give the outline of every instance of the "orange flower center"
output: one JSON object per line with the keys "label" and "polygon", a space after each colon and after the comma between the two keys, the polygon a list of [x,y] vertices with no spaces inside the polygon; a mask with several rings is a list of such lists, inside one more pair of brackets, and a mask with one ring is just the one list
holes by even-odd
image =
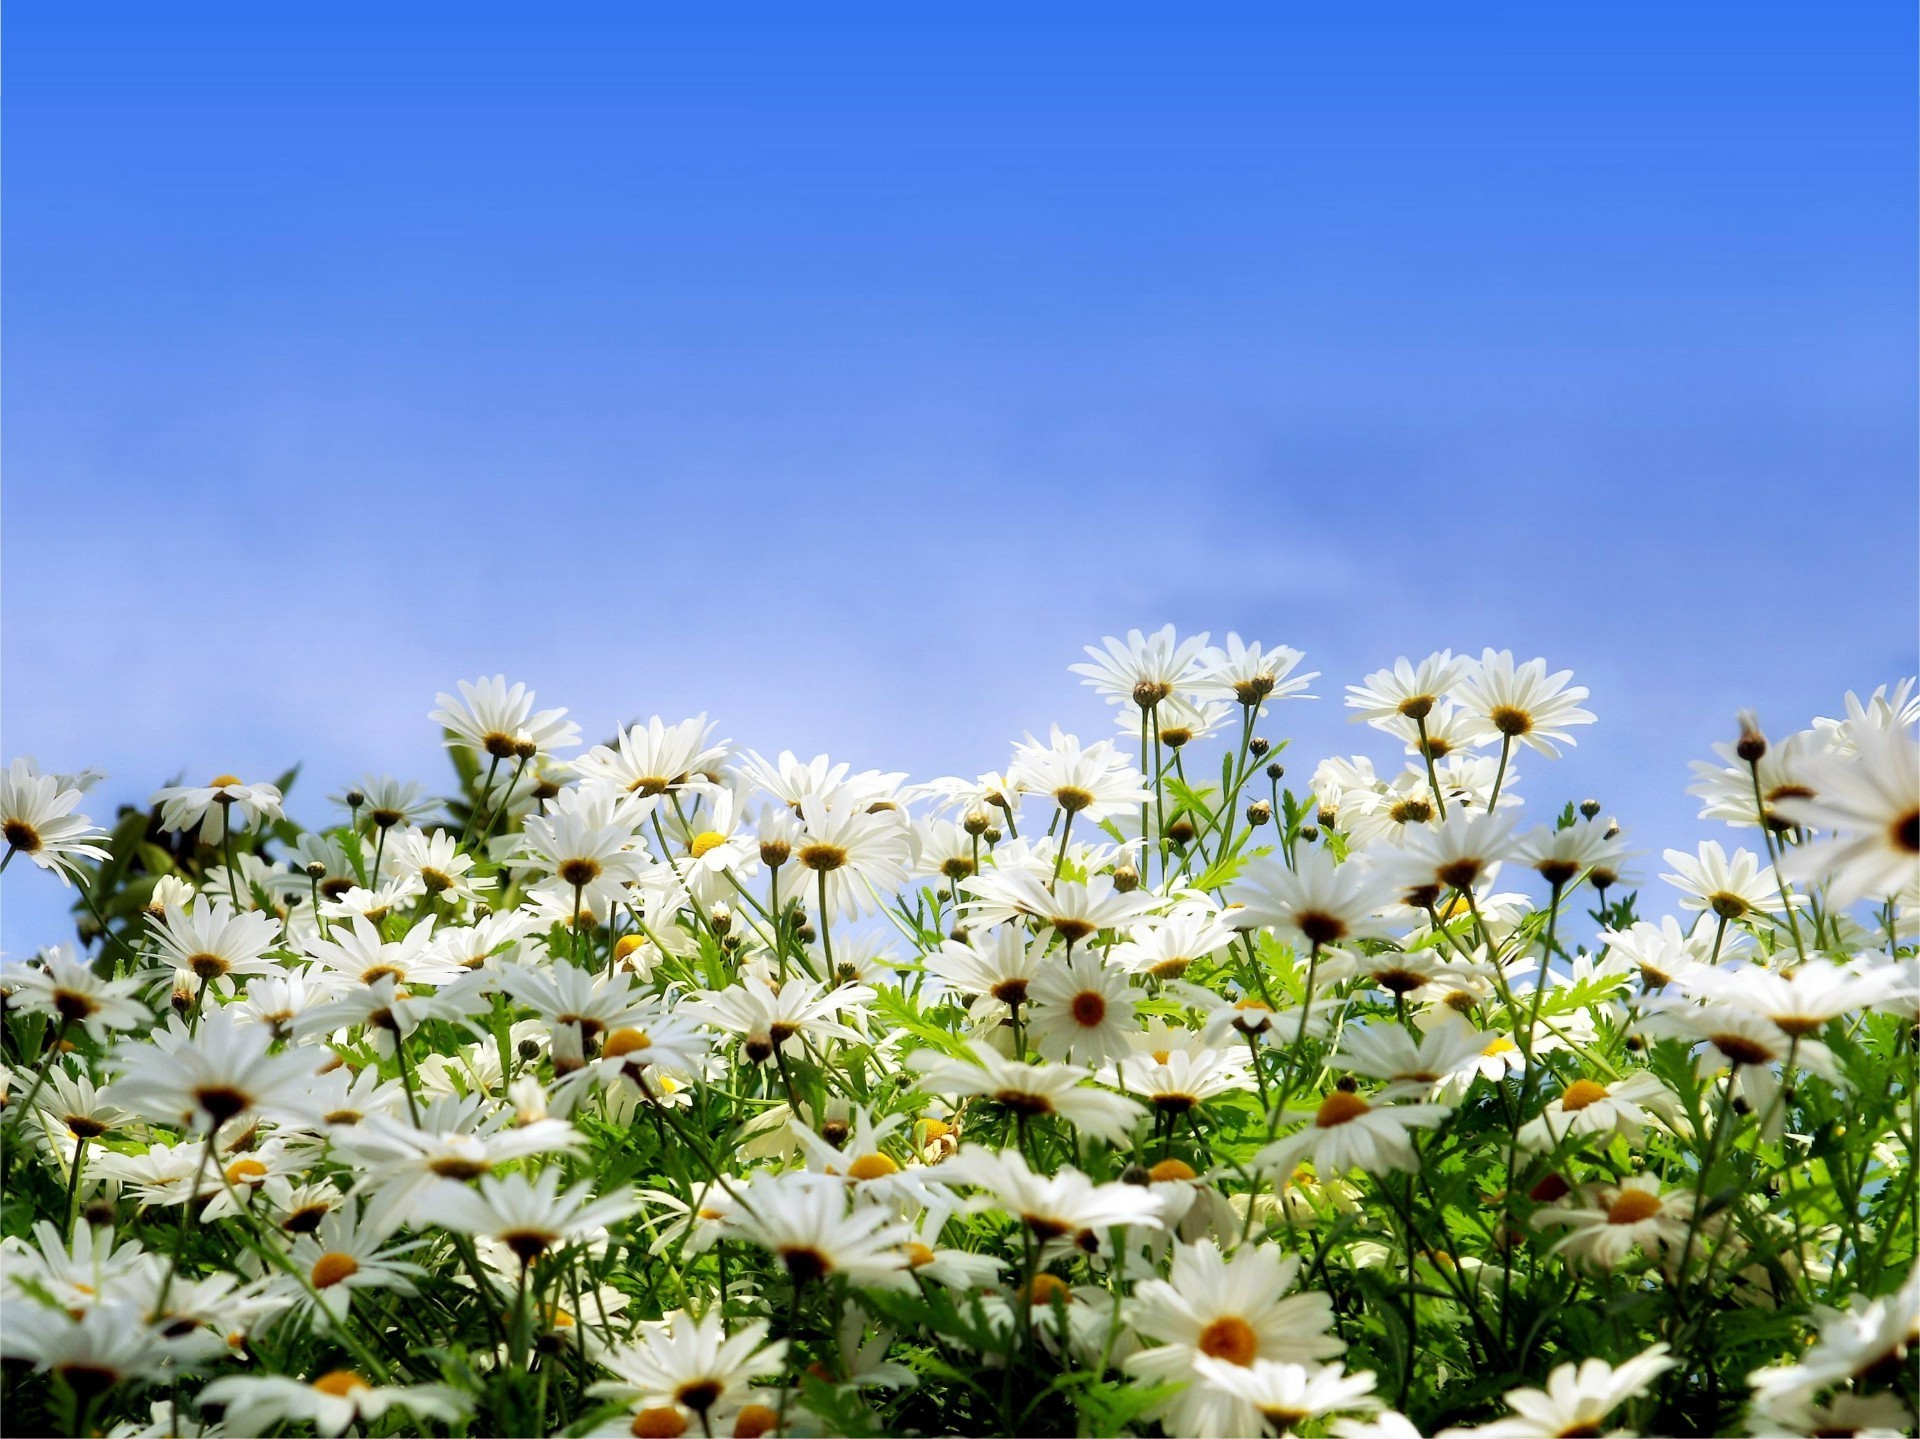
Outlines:
{"label": "orange flower center", "polygon": [[633,1028],[620,1028],[611,1032],[604,1042],[603,1051],[604,1057],[615,1058],[639,1051],[651,1048],[652,1042],[648,1034],[641,1030]]}
{"label": "orange flower center", "polygon": [[349,1370],[335,1370],[324,1374],[310,1383],[312,1388],[331,1397],[344,1398],[357,1391],[369,1389],[371,1385],[356,1373]]}
{"label": "orange flower center", "polygon": [[1659,1196],[1644,1190],[1636,1189],[1625,1189],[1620,1192],[1609,1208],[1607,1214],[1608,1223],[1614,1225],[1634,1224],[1652,1217],[1661,1211],[1662,1205]]}
{"label": "orange flower center", "polygon": [[1258,1340],[1255,1331],[1245,1320],[1236,1316],[1224,1316],[1207,1325],[1199,1337],[1197,1346],[1201,1352],[1211,1357],[1243,1366],[1250,1366],[1258,1352]]}
{"label": "orange flower center", "polygon": [[1346,1124],[1370,1112],[1371,1106],[1356,1094],[1337,1090],[1326,1096],[1318,1110],[1315,1123],[1320,1128],[1324,1129]]}
{"label": "orange flower center", "polygon": [[685,1432],[688,1426],[686,1418],[674,1407],[651,1407],[639,1411],[631,1422],[630,1433],[637,1439],[676,1439]]}
{"label": "orange flower center", "polygon": [[313,1285],[319,1289],[328,1288],[345,1280],[358,1272],[360,1267],[356,1259],[351,1255],[338,1251],[325,1253],[314,1263],[310,1276]]}
{"label": "orange flower center", "polygon": [[1151,1167],[1148,1172],[1150,1181],[1161,1182],[1193,1180],[1196,1176],[1196,1172],[1192,1167],[1182,1160],[1170,1157],[1162,1160]]}

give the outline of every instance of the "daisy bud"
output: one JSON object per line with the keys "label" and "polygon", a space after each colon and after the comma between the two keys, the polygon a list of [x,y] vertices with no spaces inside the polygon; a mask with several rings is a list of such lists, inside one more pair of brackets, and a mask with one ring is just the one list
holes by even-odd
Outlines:
{"label": "daisy bud", "polygon": [[1591,821],[1599,815],[1602,807],[1598,800],[1590,798],[1582,801],[1579,807],[1579,812],[1584,819]]}
{"label": "daisy bud", "polygon": [[1258,759],[1264,756],[1271,747],[1270,741],[1261,736],[1255,736],[1250,739],[1248,749],[1253,758]]}
{"label": "daisy bud", "polygon": [[1269,802],[1262,800],[1255,800],[1247,806],[1245,817],[1250,826],[1256,828],[1266,825],[1272,818],[1272,809]]}
{"label": "daisy bud", "polygon": [[530,1039],[524,1039],[517,1045],[517,1054],[522,1061],[530,1063],[538,1059],[540,1051],[538,1043]]}
{"label": "daisy bud", "polygon": [[804,916],[798,916],[797,921],[796,935],[802,944],[811,944],[817,940],[817,932]]}
{"label": "daisy bud", "polygon": [[748,1060],[757,1065],[764,1064],[773,1056],[774,1048],[770,1036],[753,1036],[748,1038],[744,1046],[744,1052]]}
{"label": "daisy bud", "polygon": [[1183,847],[1192,842],[1198,833],[1189,815],[1181,814],[1170,823],[1167,830],[1167,836],[1176,846]]}
{"label": "daisy bud", "polygon": [[356,811],[367,801],[364,793],[355,789],[348,789],[343,797],[345,802],[350,811]]}
{"label": "daisy bud", "polygon": [[784,840],[768,840],[761,842],[759,849],[760,858],[767,867],[776,869],[787,861],[791,853],[791,846]]}
{"label": "daisy bud", "polygon": [[1119,893],[1129,893],[1138,889],[1141,881],[1139,871],[1131,863],[1123,863],[1115,868],[1112,875],[1114,890]]}
{"label": "daisy bud", "polygon": [[715,933],[724,936],[730,931],[733,923],[731,912],[726,905],[717,903],[711,907],[709,914],[709,923]]}
{"label": "daisy bud", "polygon": [[997,828],[990,827],[982,833],[989,846],[996,845],[1003,837],[1003,832]]}
{"label": "daisy bud", "polygon": [[1285,767],[1277,761],[1266,766],[1265,773],[1270,780],[1277,781],[1285,776]]}
{"label": "daisy bud", "polygon": [[1299,833],[1299,838],[1302,842],[1311,844],[1319,838],[1320,830],[1312,825],[1301,826]]}
{"label": "daisy bud", "polygon": [[1320,827],[1330,829],[1336,827],[1338,816],[1337,807],[1323,803],[1318,809],[1316,815],[1317,822]]}
{"label": "daisy bud", "polygon": [[516,741],[513,746],[513,753],[515,758],[522,762],[530,761],[538,754],[539,750],[538,744],[530,739],[523,738]]}
{"label": "daisy bud", "polygon": [[88,1203],[82,1213],[86,1221],[91,1227],[110,1227],[116,1222],[116,1207],[110,1202],[103,1199],[98,1199]]}
{"label": "daisy bud", "polygon": [[991,817],[982,810],[975,809],[968,812],[963,822],[963,828],[968,835],[977,837],[987,832],[991,826]]}
{"label": "daisy bud", "polygon": [[1150,1173],[1145,1167],[1136,1163],[1128,1166],[1120,1177],[1123,1183],[1144,1187],[1151,1183]]}
{"label": "daisy bud", "polygon": [[1767,753],[1768,744],[1758,725],[1757,717],[1753,711],[1743,710],[1736,716],[1740,732],[1735,748],[1736,755],[1745,763],[1754,764]]}

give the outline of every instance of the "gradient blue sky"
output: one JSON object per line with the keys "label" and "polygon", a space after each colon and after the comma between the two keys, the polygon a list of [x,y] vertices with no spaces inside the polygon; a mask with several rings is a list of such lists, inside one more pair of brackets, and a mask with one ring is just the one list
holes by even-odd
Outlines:
{"label": "gradient blue sky", "polygon": [[[4,750],[111,770],[95,814],[173,778],[308,765],[292,807],[307,819],[362,770],[445,776],[427,709],[456,678],[504,669],[602,735],[623,719],[709,710],[736,740],[932,774],[998,766],[1012,737],[1053,717],[1097,733],[1109,718],[1064,670],[1087,640],[1164,620],[1304,647],[1327,699],[1285,710],[1303,756],[1379,744],[1342,724],[1338,687],[1402,653],[1497,644],[1576,669],[1602,719],[1565,762],[1524,766],[1534,810],[1593,793],[1649,848],[1700,837],[1685,770],[1748,704],[1786,729],[1916,665],[1915,18],[1908,3],[1038,7],[148,6],[15,0],[5,28]],[[0,942],[17,954],[63,932],[58,886],[15,867]]]}

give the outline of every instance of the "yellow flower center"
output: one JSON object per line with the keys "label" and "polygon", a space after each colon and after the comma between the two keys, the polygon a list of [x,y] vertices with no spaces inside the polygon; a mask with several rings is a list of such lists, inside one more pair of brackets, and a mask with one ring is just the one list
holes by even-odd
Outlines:
{"label": "yellow flower center", "polygon": [[210,782],[209,787],[219,789],[229,786],[243,785],[243,781],[238,776],[230,774],[222,774],[213,778]]}
{"label": "yellow flower center", "polygon": [[625,960],[646,943],[645,936],[631,934],[623,936],[616,942],[614,950],[614,958],[616,962]]}
{"label": "yellow flower center", "polygon": [[1604,1085],[1588,1079],[1579,1079],[1568,1085],[1562,1095],[1561,1102],[1563,1111],[1569,1113],[1577,1112],[1608,1097],[1608,1091]]}
{"label": "yellow flower center", "polygon": [[603,1046],[603,1054],[610,1059],[651,1048],[652,1041],[646,1032],[633,1028],[622,1028],[612,1031],[607,1037]]}
{"label": "yellow flower center", "polygon": [[1039,1273],[1034,1276],[1027,1292],[1030,1304],[1041,1307],[1050,1307],[1057,1295],[1064,1302],[1072,1302],[1070,1287],[1065,1280],[1051,1273]]}
{"label": "yellow flower center", "polygon": [[348,1370],[337,1370],[326,1373],[312,1381],[311,1388],[332,1397],[344,1398],[357,1391],[369,1389],[371,1385],[355,1372]]}
{"label": "yellow flower center", "polygon": [[676,1439],[685,1432],[688,1426],[685,1417],[674,1407],[651,1407],[639,1411],[631,1422],[630,1433],[637,1439]]}
{"label": "yellow flower center", "polygon": [[725,843],[726,836],[718,832],[708,830],[695,835],[689,844],[689,853],[694,860],[701,858],[714,849]]}
{"label": "yellow flower center", "polygon": [[935,1252],[931,1247],[919,1242],[910,1242],[907,1248],[910,1267],[918,1268],[933,1262],[936,1257]]}
{"label": "yellow flower center", "polygon": [[1154,1182],[1167,1182],[1193,1180],[1196,1176],[1196,1171],[1184,1161],[1177,1158],[1169,1157],[1158,1162],[1148,1170],[1149,1179]]}
{"label": "yellow flower center", "polygon": [[762,1404],[747,1404],[742,1407],[736,1416],[733,1431],[734,1439],[759,1439],[773,1430],[778,1423],[778,1414],[774,1409]]}
{"label": "yellow flower center", "polygon": [[869,1180],[882,1178],[899,1172],[899,1165],[885,1153],[875,1152],[860,1156],[848,1166],[847,1175],[856,1180]]}
{"label": "yellow flower center", "polygon": [[257,1159],[243,1158],[228,1166],[225,1172],[228,1184],[237,1185],[253,1179],[264,1178],[268,1172],[268,1167]]}

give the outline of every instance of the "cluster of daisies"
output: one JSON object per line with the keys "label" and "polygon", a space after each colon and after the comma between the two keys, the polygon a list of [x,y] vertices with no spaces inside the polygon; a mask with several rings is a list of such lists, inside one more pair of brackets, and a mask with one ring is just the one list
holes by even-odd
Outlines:
{"label": "cluster of daisies", "polygon": [[1731,835],[1647,867],[1597,803],[1522,802],[1522,778],[1593,720],[1569,674],[1501,652],[1400,661],[1345,689],[1372,752],[1300,770],[1272,731],[1313,682],[1296,651],[1164,631],[1108,640],[1074,669],[1113,705],[1111,734],[1027,736],[1000,773],[931,780],[735,749],[704,719],[645,722],[587,748],[575,723],[498,676],[438,697],[455,792],[372,776],[339,794],[328,828],[297,827],[277,785],[230,775],[164,790],[104,831],[76,811],[95,776],[45,774],[22,758],[0,776],[1,871],[21,858],[78,890],[76,939],[0,969],[6,1106],[0,1112],[0,1403],[19,1432],[131,1435],[389,1434],[786,1435],[919,1433],[1416,1436],[1913,1433],[1920,1315],[1914,1149],[1920,1126],[1920,700],[1902,683],[1782,739],[1745,714],[1693,789]]}

